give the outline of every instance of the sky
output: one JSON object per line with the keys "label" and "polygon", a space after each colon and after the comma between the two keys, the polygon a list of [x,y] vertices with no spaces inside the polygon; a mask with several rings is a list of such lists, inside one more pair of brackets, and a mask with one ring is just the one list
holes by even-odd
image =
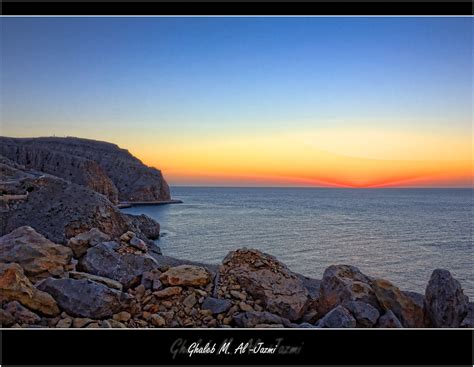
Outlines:
{"label": "sky", "polygon": [[472,124],[473,102],[473,18],[463,17],[220,17],[115,17],[19,18],[1,17],[1,135],[17,137],[56,136],[74,136],[112,142],[128,150],[148,165],[160,168],[170,185],[246,186],[403,187],[473,187],[473,139]]}

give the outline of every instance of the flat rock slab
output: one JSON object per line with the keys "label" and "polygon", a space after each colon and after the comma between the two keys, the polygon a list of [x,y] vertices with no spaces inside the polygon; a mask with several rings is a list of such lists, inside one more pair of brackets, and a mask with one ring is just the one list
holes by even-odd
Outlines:
{"label": "flat rock slab", "polygon": [[210,283],[211,279],[211,274],[204,268],[199,266],[191,265],[178,265],[180,266],[173,267],[169,269],[160,276],[160,280],[163,284],[167,285],[176,286],[192,286],[194,287],[205,286]]}
{"label": "flat rock slab", "polygon": [[127,306],[130,298],[127,294],[110,288],[100,283],[85,279],[77,280],[68,278],[64,279],[58,279],[48,278],[38,285],[39,289],[50,294],[57,302],[62,309],[72,316],[79,317],[97,319],[107,318],[117,313]]}

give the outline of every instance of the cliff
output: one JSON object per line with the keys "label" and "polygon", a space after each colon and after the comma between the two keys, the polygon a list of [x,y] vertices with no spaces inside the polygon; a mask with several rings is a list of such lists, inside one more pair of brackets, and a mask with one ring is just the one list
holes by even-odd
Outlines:
{"label": "cliff", "polygon": [[120,148],[115,144],[99,141],[69,137],[65,138],[54,137],[36,138],[18,138],[0,137],[0,154],[14,162],[23,165],[28,169],[33,169],[56,176],[80,185],[85,186],[105,196],[113,203],[121,201],[131,202],[138,201],[157,201],[170,200],[170,194],[168,185],[159,170],[145,165],[126,150]]}

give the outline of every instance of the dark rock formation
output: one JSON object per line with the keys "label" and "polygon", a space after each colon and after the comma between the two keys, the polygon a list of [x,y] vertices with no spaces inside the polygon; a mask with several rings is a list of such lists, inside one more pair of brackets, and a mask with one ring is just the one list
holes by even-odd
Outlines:
{"label": "dark rock formation", "polygon": [[378,328],[403,328],[403,326],[399,319],[396,316],[391,310],[387,310],[385,314],[380,317],[378,322],[377,325]]}
{"label": "dark rock formation", "polygon": [[319,328],[356,328],[356,320],[346,308],[340,305],[329,312],[321,319],[317,323],[315,326]]}
{"label": "dark rock formation", "polygon": [[53,296],[61,308],[71,315],[81,317],[86,317],[100,319],[111,316],[123,308],[127,303],[129,298],[126,294],[108,287],[103,284],[89,280],[59,279],[48,278],[38,285],[38,289],[48,293]]}
{"label": "dark rock formation", "polygon": [[145,165],[126,150],[120,148],[115,144],[87,139],[50,137],[40,138],[14,138],[0,137],[0,154],[15,162],[37,170],[57,176],[89,188],[107,196],[112,202],[123,201],[158,201],[170,199],[169,188],[160,171]]}
{"label": "dark rock formation", "polygon": [[207,297],[203,302],[202,305],[202,309],[206,310],[210,310],[213,314],[217,314],[221,313],[226,312],[231,308],[232,304],[230,300],[224,299],[220,299],[211,297]]}
{"label": "dark rock formation", "polygon": [[154,259],[147,254],[139,253],[129,253],[121,251],[121,245],[116,242],[104,242],[88,249],[86,253],[79,262],[79,267],[85,272],[96,275],[113,279],[120,282],[126,288],[140,281],[139,277],[144,273],[152,270],[158,268],[158,265]]}
{"label": "dark rock formation", "polygon": [[373,327],[376,323],[380,315],[379,311],[374,307],[369,304],[359,301],[350,301],[345,303],[344,302],[344,306],[353,316],[356,319],[357,327],[364,328],[369,328]]}
{"label": "dark rock formation", "polygon": [[323,276],[320,287],[319,310],[321,314],[325,314],[338,305],[348,301],[359,301],[367,303],[380,310],[380,305],[370,284],[370,278],[362,273],[359,269],[353,266],[345,265],[332,265],[325,270]]}
{"label": "dark rock formation", "polygon": [[468,306],[469,302],[468,297],[464,295],[461,285],[456,279],[454,279],[449,271],[441,269],[435,269],[432,274],[426,289],[425,296],[425,304],[426,310],[432,322],[434,327],[442,328],[447,327],[459,327],[468,312]]}

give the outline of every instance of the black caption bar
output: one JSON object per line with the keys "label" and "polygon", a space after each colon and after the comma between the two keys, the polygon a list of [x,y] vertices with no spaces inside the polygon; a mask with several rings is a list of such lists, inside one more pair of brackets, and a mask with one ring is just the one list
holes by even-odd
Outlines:
{"label": "black caption bar", "polygon": [[90,1],[84,2],[43,2],[3,1],[3,15],[472,15],[473,9],[471,1],[413,2],[408,1],[398,2],[315,2],[304,1],[294,2],[250,2],[246,1],[238,2],[138,2],[94,2]]}
{"label": "black caption bar", "polygon": [[76,330],[2,330],[2,365],[76,365],[99,364],[122,365],[203,364],[267,364],[294,365],[301,364],[352,365],[356,364],[373,365],[395,364],[466,365],[473,365],[472,348],[473,330],[465,330],[288,330],[216,329],[148,330]]}

